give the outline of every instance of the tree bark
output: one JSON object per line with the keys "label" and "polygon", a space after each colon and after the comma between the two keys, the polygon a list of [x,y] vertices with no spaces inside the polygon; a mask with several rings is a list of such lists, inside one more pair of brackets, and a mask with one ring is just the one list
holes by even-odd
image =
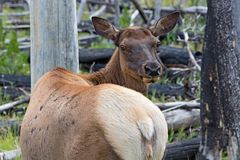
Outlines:
{"label": "tree bark", "polygon": [[215,159],[221,159],[222,152],[225,147],[227,147],[228,159],[233,160],[239,160],[240,158],[240,102],[240,26],[240,16],[239,12],[240,8],[240,0],[208,0],[207,26],[206,31],[206,42],[204,47],[204,51],[202,63],[202,79],[201,84],[202,90],[201,99],[202,97],[201,106],[202,139],[201,141],[200,152],[200,159],[206,159],[210,160]]}
{"label": "tree bark", "polygon": [[31,0],[30,3],[30,10],[31,40],[31,86],[33,86],[38,79],[46,72],[58,66],[66,68],[75,72],[78,72],[79,67],[78,58],[78,52],[77,31],[76,8],[76,0]]}
{"label": "tree bark", "polygon": [[199,137],[188,140],[185,140],[177,142],[174,142],[167,145],[165,153],[165,160],[196,160],[197,155],[200,143],[200,139]]}

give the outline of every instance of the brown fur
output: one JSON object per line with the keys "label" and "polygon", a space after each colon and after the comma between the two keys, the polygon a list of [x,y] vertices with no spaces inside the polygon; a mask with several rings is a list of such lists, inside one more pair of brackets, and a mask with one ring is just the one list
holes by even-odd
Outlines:
{"label": "brown fur", "polygon": [[[121,155],[125,155],[124,150],[117,151],[115,148],[116,142],[112,142],[111,138],[113,134],[108,134],[107,128],[112,129],[107,125],[104,117],[108,117],[108,113],[104,111],[99,113],[102,107],[108,106],[124,117],[115,117],[118,122],[118,118],[122,123],[115,122],[117,126],[125,123],[124,116],[131,118],[130,122],[140,123],[145,121],[146,112],[150,116],[153,122],[155,130],[153,137],[157,137],[152,144],[147,143],[143,149],[137,151],[147,157],[151,156],[156,157],[157,154],[161,159],[167,140],[167,127],[165,119],[157,107],[152,104],[149,100],[140,94],[125,88],[109,84],[93,86],[88,84],[84,79],[72,73],[62,69],[56,69],[45,74],[38,82],[33,90],[30,102],[22,124],[20,141],[23,160],[75,160],[79,159],[98,160],[119,160],[124,159]],[[145,144],[144,137],[141,143],[141,130],[138,132],[132,131],[127,134],[137,134],[132,137],[139,137],[139,143]],[[122,107],[126,106],[127,108],[123,110],[114,107]],[[129,127],[124,125],[122,127],[126,128],[126,134]],[[127,116],[130,112],[132,116]],[[158,140],[161,145],[157,145]],[[135,150],[136,146],[131,148]],[[142,102],[140,104],[139,97]],[[157,126],[161,127],[159,130]],[[137,139],[133,140],[138,142]],[[128,138],[130,142],[132,140]],[[132,150],[130,148],[126,150]]]}
{"label": "brown fur", "polygon": [[107,65],[106,66],[106,67],[97,72],[91,74],[87,74],[79,75],[82,77],[88,81],[88,82],[93,84],[94,85],[102,84],[105,83],[109,83],[116,84],[130,88],[145,94],[147,90],[147,86],[148,84],[143,82],[141,78],[137,77],[136,78],[134,74],[128,73],[128,69],[123,69],[121,68],[120,59],[119,61],[120,57],[119,49],[116,49],[111,59]]}

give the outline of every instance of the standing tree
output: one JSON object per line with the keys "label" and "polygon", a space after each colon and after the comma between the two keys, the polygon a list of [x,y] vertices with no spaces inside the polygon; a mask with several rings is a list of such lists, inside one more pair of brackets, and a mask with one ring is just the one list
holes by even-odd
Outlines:
{"label": "standing tree", "polygon": [[30,0],[30,12],[31,34],[31,85],[33,86],[36,81],[46,72],[56,67],[63,67],[78,73],[79,66],[78,57],[77,27],[76,14],[76,0]]}
{"label": "standing tree", "polygon": [[221,159],[223,149],[226,147],[229,159],[234,160],[240,160],[240,13],[239,15],[240,7],[240,0],[208,0],[207,28],[206,29],[206,43],[204,49],[202,72],[202,84],[201,82],[202,90],[201,114],[202,132],[202,139],[200,149],[200,159],[210,159],[208,160],[217,159]]}

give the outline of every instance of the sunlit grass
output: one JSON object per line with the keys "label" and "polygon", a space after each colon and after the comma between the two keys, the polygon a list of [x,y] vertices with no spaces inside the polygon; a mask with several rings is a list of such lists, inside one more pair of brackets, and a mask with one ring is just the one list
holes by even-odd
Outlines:
{"label": "sunlit grass", "polygon": [[168,133],[168,141],[169,143],[174,142],[175,142],[183,140],[191,139],[197,137],[199,133],[196,131],[190,130],[192,129],[187,129],[187,130],[183,128],[180,128],[180,129],[176,131],[172,130],[171,129]]}
{"label": "sunlit grass", "polygon": [[[9,128],[6,132],[5,130],[6,133],[3,132],[5,131],[1,131],[4,133],[0,133],[1,137],[0,135],[0,151],[7,151],[12,150],[18,148],[19,144],[19,137],[14,135],[14,134]],[[1,129],[3,130],[3,128]]]}

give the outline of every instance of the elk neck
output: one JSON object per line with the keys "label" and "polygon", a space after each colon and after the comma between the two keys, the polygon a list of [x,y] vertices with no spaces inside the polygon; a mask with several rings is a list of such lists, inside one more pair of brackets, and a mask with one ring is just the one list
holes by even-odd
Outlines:
{"label": "elk neck", "polygon": [[116,48],[110,60],[105,67],[106,68],[103,68],[97,72],[92,73],[88,74],[81,74],[80,76],[88,81],[92,84],[95,85],[106,83],[110,83],[119,85],[135,90],[144,94],[148,93],[147,92],[147,84],[146,84],[140,79],[135,78],[130,75],[125,72],[127,71],[122,70],[120,62],[120,52],[118,48]]}

